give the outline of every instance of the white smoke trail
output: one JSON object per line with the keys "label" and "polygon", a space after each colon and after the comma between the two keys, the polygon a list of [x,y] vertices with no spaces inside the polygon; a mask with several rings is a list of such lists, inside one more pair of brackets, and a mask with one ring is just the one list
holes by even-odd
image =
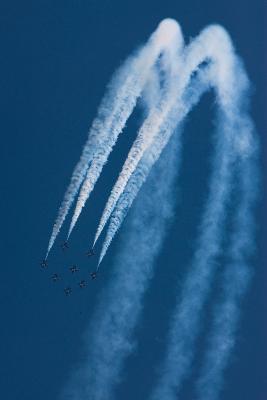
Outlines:
{"label": "white smoke trail", "polygon": [[131,215],[127,221],[119,253],[115,259],[116,269],[109,285],[100,296],[101,300],[85,337],[84,363],[79,367],[74,368],[71,380],[63,394],[61,399],[76,400],[86,399],[103,400],[112,399],[112,389],[119,380],[124,360],[134,348],[134,343],[133,331],[142,310],[143,296],[148,286],[153,273],[155,261],[159,253],[171,219],[173,215],[176,201],[175,190],[178,167],[180,160],[180,141],[174,135],[155,167],[138,199]]}
{"label": "white smoke trail", "polygon": [[105,140],[104,136],[108,134],[110,128],[117,119],[118,113],[120,111],[117,102],[113,100],[119,98],[122,103],[126,101],[125,94],[125,87],[122,85],[123,77],[127,85],[128,81],[127,73],[131,68],[131,64],[135,61],[131,56],[122,67],[117,72],[111,81],[107,92],[102,101],[98,111],[98,116],[93,122],[88,138],[82,152],[80,159],[73,172],[70,183],[66,191],[62,202],[59,209],[58,215],[55,222],[49,242],[47,253],[46,257],[47,257],[53,245],[60,230],[72,204],[79,189],[84,179],[94,152],[96,146],[98,142],[100,131],[101,133],[101,138]]}
{"label": "white smoke trail", "polygon": [[[238,279],[237,266],[243,265],[245,271],[246,267],[241,252],[252,233],[249,221],[251,202],[248,191],[255,186],[248,186],[248,178],[253,176],[252,164],[248,161],[252,156],[253,137],[251,123],[241,111],[242,98],[247,98],[248,80],[234,52],[230,39],[224,29],[218,26],[209,26],[185,48],[178,23],[172,20],[164,20],[143,48],[123,66],[113,83],[94,123],[80,161],[74,172],[71,183],[59,212],[48,247],[49,252],[76,194],[81,187],[69,231],[69,236],[118,138],[141,95],[145,92],[144,100],[147,114],[104,209],[95,237],[94,245],[111,215],[111,221],[100,257],[100,263],[113,237],[119,228],[126,213],[157,159],[168,142],[177,124],[180,124],[206,88],[201,84],[190,98],[191,78],[204,71],[205,85],[214,87],[219,110],[214,158],[208,194],[192,264],[179,297],[171,323],[167,347],[167,355],[163,363],[160,379],[152,394],[153,400],[175,399],[185,377],[189,373],[194,353],[194,345],[201,328],[201,318],[204,305],[208,297],[216,266],[216,257],[220,254],[223,231],[236,170],[241,173],[241,185],[243,192],[240,211],[237,215],[237,229],[246,231],[240,240],[234,233],[234,243],[231,249],[233,278]],[[174,178],[177,171],[172,155],[161,166],[169,178],[164,175],[162,184],[155,175],[154,198],[149,191],[138,204],[129,233],[125,235],[123,247],[118,258],[118,271],[103,299],[94,319],[90,335],[90,348],[86,354],[85,365],[80,368],[67,392],[70,399],[92,398],[98,400],[110,399],[110,391],[118,379],[125,356],[131,351],[133,342],[132,333],[142,307],[141,302],[152,272],[154,260],[160,250],[166,229],[168,213],[157,213],[157,207],[167,206],[168,212],[173,206],[173,192]],[[219,310],[227,310],[232,327],[226,323],[228,345],[223,348],[223,339],[218,330],[222,321],[216,313],[211,349],[205,360],[202,374],[198,384],[201,400],[205,398],[204,385],[208,384],[208,396],[218,396],[215,388],[220,382],[229,355],[238,317],[238,297],[244,291],[246,280],[243,276],[242,289],[235,293],[234,287],[225,285],[226,297]],[[208,376],[208,368],[216,356],[217,345],[223,350],[213,374]],[[163,85],[159,80],[157,63],[161,56],[165,75]],[[154,86],[155,100],[150,95],[149,80],[159,82]],[[149,214],[154,216],[147,225],[145,220]],[[244,212],[248,213],[246,218],[241,218]],[[131,251],[138,248],[136,255]]]}
{"label": "white smoke trail", "polygon": [[[188,84],[193,73],[196,72],[200,64],[210,59],[214,66],[210,79],[212,83],[216,80],[215,84],[218,91],[220,101],[225,102],[224,107],[229,103],[234,103],[232,96],[236,96],[231,88],[234,83],[232,71],[234,59],[232,55],[231,43],[225,31],[220,26],[210,26],[201,33],[185,51],[185,55],[178,54],[170,60],[174,65],[173,70],[177,67],[177,73],[170,78],[170,82],[167,93],[158,107],[151,111],[140,130],[138,135],[129,153],[118,179],[113,188],[102,215],[94,240],[94,246],[113,210],[120,196],[124,190],[131,175],[137,166],[145,151],[151,144],[155,137],[162,128],[162,125],[168,125],[175,106],[177,123],[186,115],[182,105],[181,97]],[[183,61],[184,68],[179,68]]]}
{"label": "white smoke trail", "polygon": [[216,158],[213,167],[215,172],[212,177],[210,186],[211,190],[207,203],[200,231],[201,232],[194,258],[189,274],[185,282],[172,318],[170,330],[167,343],[167,355],[160,371],[160,377],[156,387],[152,395],[153,400],[165,399],[172,400],[177,399],[177,392],[180,388],[182,383],[190,368],[194,351],[194,342],[201,326],[201,313],[204,302],[208,295],[211,282],[216,265],[214,261],[220,250],[220,238],[223,227],[226,203],[231,186],[231,155],[229,143],[218,139],[216,154]]}
{"label": "white smoke trail", "polygon": [[251,276],[251,270],[248,260],[254,249],[254,222],[253,213],[258,190],[257,173],[256,165],[257,159],[257,149],[252,157],[246,157],[240,161],[238,175],[240,195],[240,200],[238,207],[237,214],[235,218],[229,253],[230,262],[225,269],[223,280],[223,297],[214,309],[214,319],[211,334],[208,335],[209,338],[208,345],[200,375],[197,385],[198,399],[203,400],[216,400],[219,396],[222,387],[223,379],[223,374],[231,354],[235,341],[235,336],[240,314],[241,302],[248,286]]}
{"label": "white smoke trail", "polygon": [[108,136],[103,138],[101,133],[99,133],[97,149],[95,149],[93,158],[80,192],[70,226],[68,236],[69,237],[89,196],[92,191],[111,152],[117,140],[119,134],[124,127],[136,104],[138,98],[141,94],[147,81],[150,72],[161,52],[167,52],[171,54],[173,48],[177,51],[182,45],[182,37],[179,26],[175,21],[168,19],[160,23],[158,28],[144,47],[137,56],[135,61],[131,66],[128,73],[132,79],[127,78],[127,82],[123,86],[125,90],[123,103],[119,98],[115,99],[119,109],[113,124],[110,128]]}
{"label": "white smoke trail", "polygon": [[[138,134],[137,138],[132,146],[127,159],[116,183],[113,188],[106,205],[98,227],[94,241],[94,246],[113,210],[120,196],[124,190],[130,177],[136,168],[144,153],[152,143],[156,134],[166,120],[169,113],[169,108],[167,105],[168,101],[164,97],[159,105],[149,114]],[[171,94],[168,92],[168,96]]]}
{"label": "white smoke trail", "polygon": [[180,104],[173,109],[172,115],[169,115],[168,122],[162,125],[162,128],[156,136],[153,143],[145,152],[135,171],[130,178],[125,189],[119,199],[114,211],[111,216],[110,222],[104,242],[101,251],[98,264],[98,268],[102,261],[110,245],[112,240],[119,229],[127,213],[139,191],[148,176],[150,170],[160,155],[170,138],[176,125],[180,123],[177,120],[178,108],[183,109],[183,115],[179,115],[182,120],[189,112],[192,107],[196,104],[203,93],[209,89],[210,85],[209,79],[210,71],[206,69],[198,71],[196,80],[186,89],[186,95],[180,100]]}
{"label": "white smoke trail", "polygon": [[[57,218],[53,227],[52,234],[48,245],[47,256],[51,249],[64,221],[79,189],[84,179],[94,152],[94,151],[99,139],[99,135],[101,132],[101,138],[105,140],[104,135],[108,135],[110,128],[117,119],[119,110],[118,103],[113,99],[119,99],[121,103],[125,102],[128,98],[125,98],[125,89],[131,77],[128,76],[128,72],[131,68],[131,64],[136,60],[132,57],[130,57],[114,76],[108,86],[108,90],[103,99],[100,105],[97,118],[93,122],[88,138],[84,147],[79,161],[75,168],[71,178],[71,181],[64,196],[61,206],[60,206]],[[122,85],[124,80],[125,85]]]}
{"label": "white smoke trail", "polygon": [[[136,100],[140,95],[150,70],[161,51],[171,43],[175,36],[182,38],[179,26],[174,20],[166,19],[159,24],[158,28],[151,36],[146,45],[133,56],[129,58],[117,72],[109,85],[108,91],[103,100],[99,108],[97,117],[93,122],[92,126],[89,132],[89,136],[85,145],[80,159],[74,170],[70,183],[66,191],[55,222],[49,242],[46,257],[47,257],[53,245],[71,206],[80,187],[85,178],[85,181],[78,200],[80,209],[76,209],[71,225],[68,236],[73,228],[80,212],[88,197],[93,184],[90,179],[93,173],[98,177],[104,164],[127,120],[136,104]],[[95,160],[93,164],[89,164],[93,157]],[[87,174],[87,179],[85,177],[89,167],[91,172]],[[96,163],[98,159],[100,166]]]}
{"label": "white smoke trail", "polygon": [[230,61],[228,68],[226,63],[223,68],[227,68],[227,81],[219,78],[217,82],[224,87],[218,91],[220,109],[215,157],[213,167],[213,171],[210,183],[210,192],[205,209],[193,262],[179,297],[171,323],[167,348],[167,355],[162,366],[160,379],[152,395],[153,400],[166,399],[177,399],[177,393],[190,370],[194,352],[194,345],[201,328],[201,318],[204,304],[208,296],[216,266],[216,257],[220,254],[222,235],[224,227],[224,223],[227,213],[227,207],[230,197],[235,164],[239,156],[250,156],[252,149],[252,136],[251,127],[241,113],[240,104],[243,98],[247,98],[247,88],[248,82],[245,74],[232,51],[231,45],[227,46],[229,38],[225,35],[226,43],[224,57]]}

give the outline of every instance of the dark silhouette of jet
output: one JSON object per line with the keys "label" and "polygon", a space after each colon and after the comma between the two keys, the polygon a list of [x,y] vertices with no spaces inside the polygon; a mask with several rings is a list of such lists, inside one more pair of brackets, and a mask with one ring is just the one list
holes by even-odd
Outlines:
{"label": "dark silhouette of jet", "polygon": [[97,275],[97,271],[93,271],[95,272],[91,272],[90,275],[92,280],[96,279]]}
{"label": "dark silhouette of jet", "polygon": [[40,264],[42,268],[47,268],[48,264],[47,260],[45,258]]}
{"label": "dark silhouette of jet", "polygon": [[86,255],[89,257],[96,255],[95,254],[94,250],[92,249],[88,251],[87,250]]}
{"label": "dark silhouette of jet", "polygon": [[65,250],[69,249],[69,246],[67,241],[66,241],[62,243],[61,246],[62,250],[65,251]]}
{"label": "dark silhouette of jet", "polygon": [[79,283],[79,287],[82,288],[84,288],[86,285],[86,281],[85,280],[81,280]]}
{"label": "dark silhouette of jet", "polygon": [[70,296],[72,292],[72,291],[71,287],[66,287],[65,289],[64,287],[64,292],[66,296]]}
{"label": "dark silhouette of jet", "polygon": [[58,281],[60,278],[60,276],[56,273],[54,273],[51,278],[54,282]]}
{"label": "dark silhouette of jet", "polygon": [[79,271],[79,268],[76,266],[74,265],[70,267],[69,269],[73,275],[74,272],[75,273]]}

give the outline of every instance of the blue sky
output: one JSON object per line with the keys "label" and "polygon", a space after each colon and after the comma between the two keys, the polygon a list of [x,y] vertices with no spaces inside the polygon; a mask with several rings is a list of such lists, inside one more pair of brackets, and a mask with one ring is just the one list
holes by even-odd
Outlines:
{"label": "blue sky", "polygon": [[[253,86],[252,95],[252,114],[260,137],[262,148],[261,167],[265,181],[266,161],[265,114],[266,61],[264,57],[264,2],[259,0],[250,3],[224,1],[219,4],[209,1],[142,1],[64,1],[1,2],[1,112],[4,182],[2,189],[3,213],[2,246],[1,314],[3,320],[1,332],[1,388],[3,398],[9,400],[22,399],[56,399],[68,380],[73,368],[83,357],[83,336],[101,295],[113,276],[112,262],[119,248],[121,237],[117,238],[104,263],[101,278],[84,291],[78,291],[69,299],[63,295],[64,284],[77,285],[65,268],[75,262],[81,267],[81,278],[96,266],[93,260],[87,261],[84,254],[92,239],[107,196],[132,141],[140,120],[138,112],[129,120],[127,134],[123,135],[101,179],[72,236],[70,253],[63,254],[57,245],[66,233],[65,229],[51,254],[49,272],[41,271],[38,264],[43,257],[57,209],[108,81],[114,70],[134,48],[143,43],[162,18],[174,17],[181,25],[187,42],[209,23],[221,23],[230,33],[237,51],[243,59]],[[144,300],[145,313],[136,329],[136,336],[139,344],[136,351],[126,362],[123,381],[116,391],[118,399],[145,398],[154,381],[149,369],[157,363],[163,351],[163,339],[178,283],[182,280],[184,266],[178,271],[173,267],[178,264],[185,265],[191,254],[191,242],[200,205],[204,195],[210,150],[210,137],[206,132],[212,133],[213,97],[206,94],[186,125],[185,145],[179,190],[179,206],[167,241],[157,263],[155,278]],[[267,391],[266,372],[266,285],[266,209],[265,184],[263,184],[261,202],[257,211],[258,241],[259,247],[255,263],[255,274],[243,307],[243,314],[238,336],[238,343],[226,374],[223,399],[264,400]],[[182,400],[190,400],[193,375],[186,383],[182,393]],[[49,277],[55,271],[65,276],[59,287],[51,283]],[[177,244],[181,225],[185,227],[183,241]]]}

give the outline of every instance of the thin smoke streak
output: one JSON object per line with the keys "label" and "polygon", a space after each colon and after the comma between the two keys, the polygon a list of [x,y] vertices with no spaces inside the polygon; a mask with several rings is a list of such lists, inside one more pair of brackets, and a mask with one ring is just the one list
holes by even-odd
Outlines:
{"label": "thin smoke streak", "polygon": [[197,398],[200,400],[217,400],[222,389],[224,373],[235,344],[235,338],[241,311],[241,303],[249,285],[251,279],[252,271],[249,259],[255,248],[254,238],[255,224],[253,215],[258,192],[257,165],[257,148],[252,158],[241,160],[238,173],[238,178],[240,187],[241,197],[234,223],[233,231],[231,235],[230,248],[228,254],[230,261],[226,267],[223,275],[222,286],[223,293],[221,298],[217,303],[214,309],[213,320],[209,336],[209,342],[208,349],[205,355],[199,378],[197,382]]}
{"label": "thin smoke streak", "polygon": [[178,296],[178,301],[174,311],[170,326],[167,344],[166,355],[160,370],[160,377],[153,391],[151,398],[154,400],[164,399],[173,400],[177,398],[177,393],[190,370],[193,359],[195,341],[201,327],[201,312],[209,292],[216,266],[215,260],[220,251],[221,235],[223,230],[225,206],[231,189],[231,178],[232,156],[230,150],[229,143],[222,140],[222,136],[218,135],[218,139],[213,168],[213,174],[210,185],[210,193],[204,213],[200,230],[200,235],[192,264],[189,268],[189,272],[182,288],[182,292]]}
{"label": "thin smoke streak", "polygon": [[[211,195],[207,202],[206,210],[204,214],[199,240],[192,265],[184,284],[171,321],[167,347],[167,354],[161,368],[160,378],[151,396],[153,400],[168,398],[169,400],[176,399],[184,380],[190,372],[193,360],[195,343],[201,329],[201,319],[204,305],[208,297],[216,266],[216,257],[220,255],[222,234],[224,230],[223,223],[227,214],[227,204],[229,203],[234,171],[240,163],[237,158],[251,157],[251,154],[241,153],[232,145],[233,141],[230,135],[227,140],[223,131],[230,133],[233,126],[237,127],[241,116],[237,114],[236,121],[220,118],[224,125],[224,129],[220,132],[219,141],[217,145],[217,154],[213,168],[213,177],[210,184]],[[246,132],[250,138],[250,124],[241,124],[238,128]],[[239,221],[240,230],[244,228],[243,224]],[[246,227],[250,236],[250,226]],[[248,196],[248,192],[244,192],[244,197]]]}

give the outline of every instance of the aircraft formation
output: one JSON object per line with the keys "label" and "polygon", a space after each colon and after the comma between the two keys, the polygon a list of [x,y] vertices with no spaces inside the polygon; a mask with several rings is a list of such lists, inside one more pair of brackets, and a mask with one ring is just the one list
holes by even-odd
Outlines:
{"label": "aircraft formation", "polygon": [[[79,272],[79,268],[77,265],[73,265],[69,267],[69,272],[73,275]],[[68,286],[64,288],[64,293],[66,296],[70,296],[72,294],[73,290],[72,286]],[[55,272],[51,277],[52,282],[57,282],[61,280],[61,278],[60,274]],[[81,290],[87,286],[87,282],[84,278],[78,282],[78,285]],[[67,241],[64,241],[60,246],[61,248],[64,252],[69,249],[69,245]],[[40,264],[41,268],[43,269],[47,269],[48,267],[48,263],[47,259],[43,259]],[[95,253],[93,249],[89,249],[85,254],[87,257],[91,257],[95,255]],[[97,277],[97,271],[92,271],[94,272],[90,272],[89,276],[91,280],[95,280]]]}

